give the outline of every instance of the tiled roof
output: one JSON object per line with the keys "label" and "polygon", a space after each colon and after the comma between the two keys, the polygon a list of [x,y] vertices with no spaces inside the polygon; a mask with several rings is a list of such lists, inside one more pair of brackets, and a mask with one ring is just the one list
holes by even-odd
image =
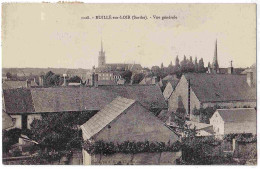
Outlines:
{"label": "tiled roof", "polygon": [[32,97],[30,90],[31,89],[27,89],[23,88],[25,89],[13,89],[3,90],[3,95],[4,99],[3,99],[5,106],[4,105],[6,113],[28,113],[35,112],[33,104]]}
{"label": "tiled roof", "polygon": [[252,122],[256,122],[256,110],[253,108],[239,108],[235,109],[218,109],[217,111],[220,115],[224,121],[225,122],[246,122],[250,121]]}
{"label": "tiled roof", "polygon": [[98,87],[98,88],[109,91],[113,93],[115,93],[119,96],[125,97],[126,98],[135,100],[140,102],[143,106],[149,110],[153,108],[167,108],[167,105],[164,99],[164,97],[158,85],[113,85],[109,86],[102,86]]}
{"label": "tiled roof", "polygon": [[[28,82],[24,81],[4,81],[2,85],[2,88],[5,89],[11,89],[22,88],[26,88],[26,83]],[[39,86],[33,81],[31,81],[31,86]]]}
{"label": "tiled roof", "polygon": [[256,89],[248,86],[245,75],[216,74],[194,73],[190,73],[184,75],[187,80],[190,80],[190,84],[192,89],[197,97],[201,102],[213,102],[234,101],[256,101]]}
{"label": "tiled roof", "polygon": [[97,82],[99,86],[102,85],[116,85],[118,84],[114,81],[110,80],[98,80]]}
{"label": "tiled roof", "polygon": [[60,87],[58,88],[42,88],[20,89],[14,89],[4,90],[4,97],[6,112],[9,113],[30,113],[53,112],[76,111],[99,110],[112,101],[118,95],[102,90],[98,90],[97,88],[81,87]]}
{"label": "tiled roof", "polygon": [[134,100],[128,99],[121,97],[117,97],[117,98],[113,100],[110,104],[106,105],[103,109],[96,114],[85,123],[81,126],[82,129],[85,134],[86,134],[87,138],[88,139],[89,139],[100,131],[111,122],[128,108],[136,101]]}
{"label": "tiled roof", "polygon": [[52,112],[75,111],[82,111],[95,110],[99,110],[105,106],[106,104],[110,103],[112,99],[116,97],[117,95],[112,93],[100,90],[96,88],[80,87],[75,88],[71,87],[63,88],[39,88],[31,89],[32,97],[35,109],[35,112]]}
{"label": "tiled roof", "polygon": [[153,85],[149,86],[143,85],[144,86],[138,85],[127,86],[123,85],[113,85],[111,86],[87,87],[68,87],[46,88],[15,89],[3,90],[4,101],[5,107],[7,113],[30,113],[53,112],[78,111],[86,111],[93,110],[98,111],[102,109],[105,105],[110,103],[112,100],[118,96],[126,97],[126,98],[138,100],[144,106],[148,109],[157,108],[167,108],[167,107],[162,94],[158,86]]}
{"label": "tiled roof", "polygon": [[6,129],[10,128],[14,126],[13,120],[3,109],[2,114],[2,126],[3,128],[1,129]]}
{"label": "tiled roof", "polygon": [[168,81],[172,86],[173,89],[174,91],[179,81],[179,79],[173,79],[175,80],[170,80]]}
{"label": "tiled roof", "polygon": [[176,80],[179,78],[176,78],[176,75],[167,75],[167,76],[163,78],[163,81]]}

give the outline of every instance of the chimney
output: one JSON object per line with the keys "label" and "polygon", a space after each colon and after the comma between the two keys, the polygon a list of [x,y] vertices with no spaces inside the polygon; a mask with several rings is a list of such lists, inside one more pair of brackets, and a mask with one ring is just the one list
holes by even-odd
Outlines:
{"label": "chimney", "polygon": [[233,74],[233,69],[232,62],[234,61],[231,61],[231,65],[228,69],[228,74]]}
{"label": "chimney", "polygon": [[93,87],[97,87],[98,85],[98,74],[93,73],[92,76],[92,84],[91,84]]}
{"label": "chimney", "polygon": [[253,87],[253,72],[247,72],[247,82],[250,87]]}
{"label": "chimney", "polygon": [[66,81],[67,74],[63,74],[64,79],[63,86],[67,86],[67,79]]}
{"label": "chimney", "polygon": [[30,82],[27,78],[26,83],[26,88],[30,88],[31,86],[31,80]]}
{"label": "chimney", "polygon": [[98,87],[98,74],[94,74],[94,86],[97,87]]}
{"label": "chimney", "polygon": [[43,80],[44,76],[42,75],[40,76],[39,77],[39,86],[43,86],[44,85]]}

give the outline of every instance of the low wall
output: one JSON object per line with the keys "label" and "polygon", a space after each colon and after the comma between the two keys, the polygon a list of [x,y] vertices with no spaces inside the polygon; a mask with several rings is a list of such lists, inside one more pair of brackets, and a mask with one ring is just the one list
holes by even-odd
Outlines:
{"label": "low wall", "polygon": [[177,152],[172,152],[152,153],[147,153],[129,154],[119,153],[107,156],[98,154],[96,155],[89,155],[84,149],[83,152],[83,160],[83,164],[88,165],[112,165],[116,164],[131,165],[160,165],[158,164],[164,165],[168,165],[175,164],[176,159],[180,158],[181,156],[181,151]]}

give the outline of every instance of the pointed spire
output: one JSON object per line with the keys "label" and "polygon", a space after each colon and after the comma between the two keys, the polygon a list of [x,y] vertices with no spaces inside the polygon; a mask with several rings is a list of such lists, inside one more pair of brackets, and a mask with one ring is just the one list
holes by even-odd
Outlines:
{"label": "pointed spire", "polygon": [[214,69],[217,73],[219,68],[217,56],[217,38],[216,40],[215,47],[214,56],[212,64],[213,71]]}
{"label": "pointed spire", "polygon": [[103,42],[101,37],[101,52],[103,52]]}

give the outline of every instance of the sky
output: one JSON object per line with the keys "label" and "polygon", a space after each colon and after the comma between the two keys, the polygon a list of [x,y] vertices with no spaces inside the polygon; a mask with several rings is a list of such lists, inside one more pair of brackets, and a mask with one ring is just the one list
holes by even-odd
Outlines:
{"label": "sky", "polygon": [[[98,65],[98,55],[102,38],[107,63],[136,63],[140,64],[144,67],[150,67],[154,65],[161,65],[168,66],[172,60],[174,64],[177,54],[182,61],[183,56],[203,58],[206,67],[213,59],[216,38],[218,42],[218,59],[220,67],[229,67],[232,59],[234,67],[249,67],[256,62],[256,4],[94,4],[72,3],[34,3],[28,4],[16,3],[2,4],[2,67],[26,67],[45,68],[49,67],[58,68],[83,68],[88,69]],[[81,19],[87,16],[94,17],[98,15],[124,16],[123,15],[147,16],[148,20],[119,20],[111,20]],[[153,15],[161,16],[176,16],[178,19],[158,20],[153,19]]]}

